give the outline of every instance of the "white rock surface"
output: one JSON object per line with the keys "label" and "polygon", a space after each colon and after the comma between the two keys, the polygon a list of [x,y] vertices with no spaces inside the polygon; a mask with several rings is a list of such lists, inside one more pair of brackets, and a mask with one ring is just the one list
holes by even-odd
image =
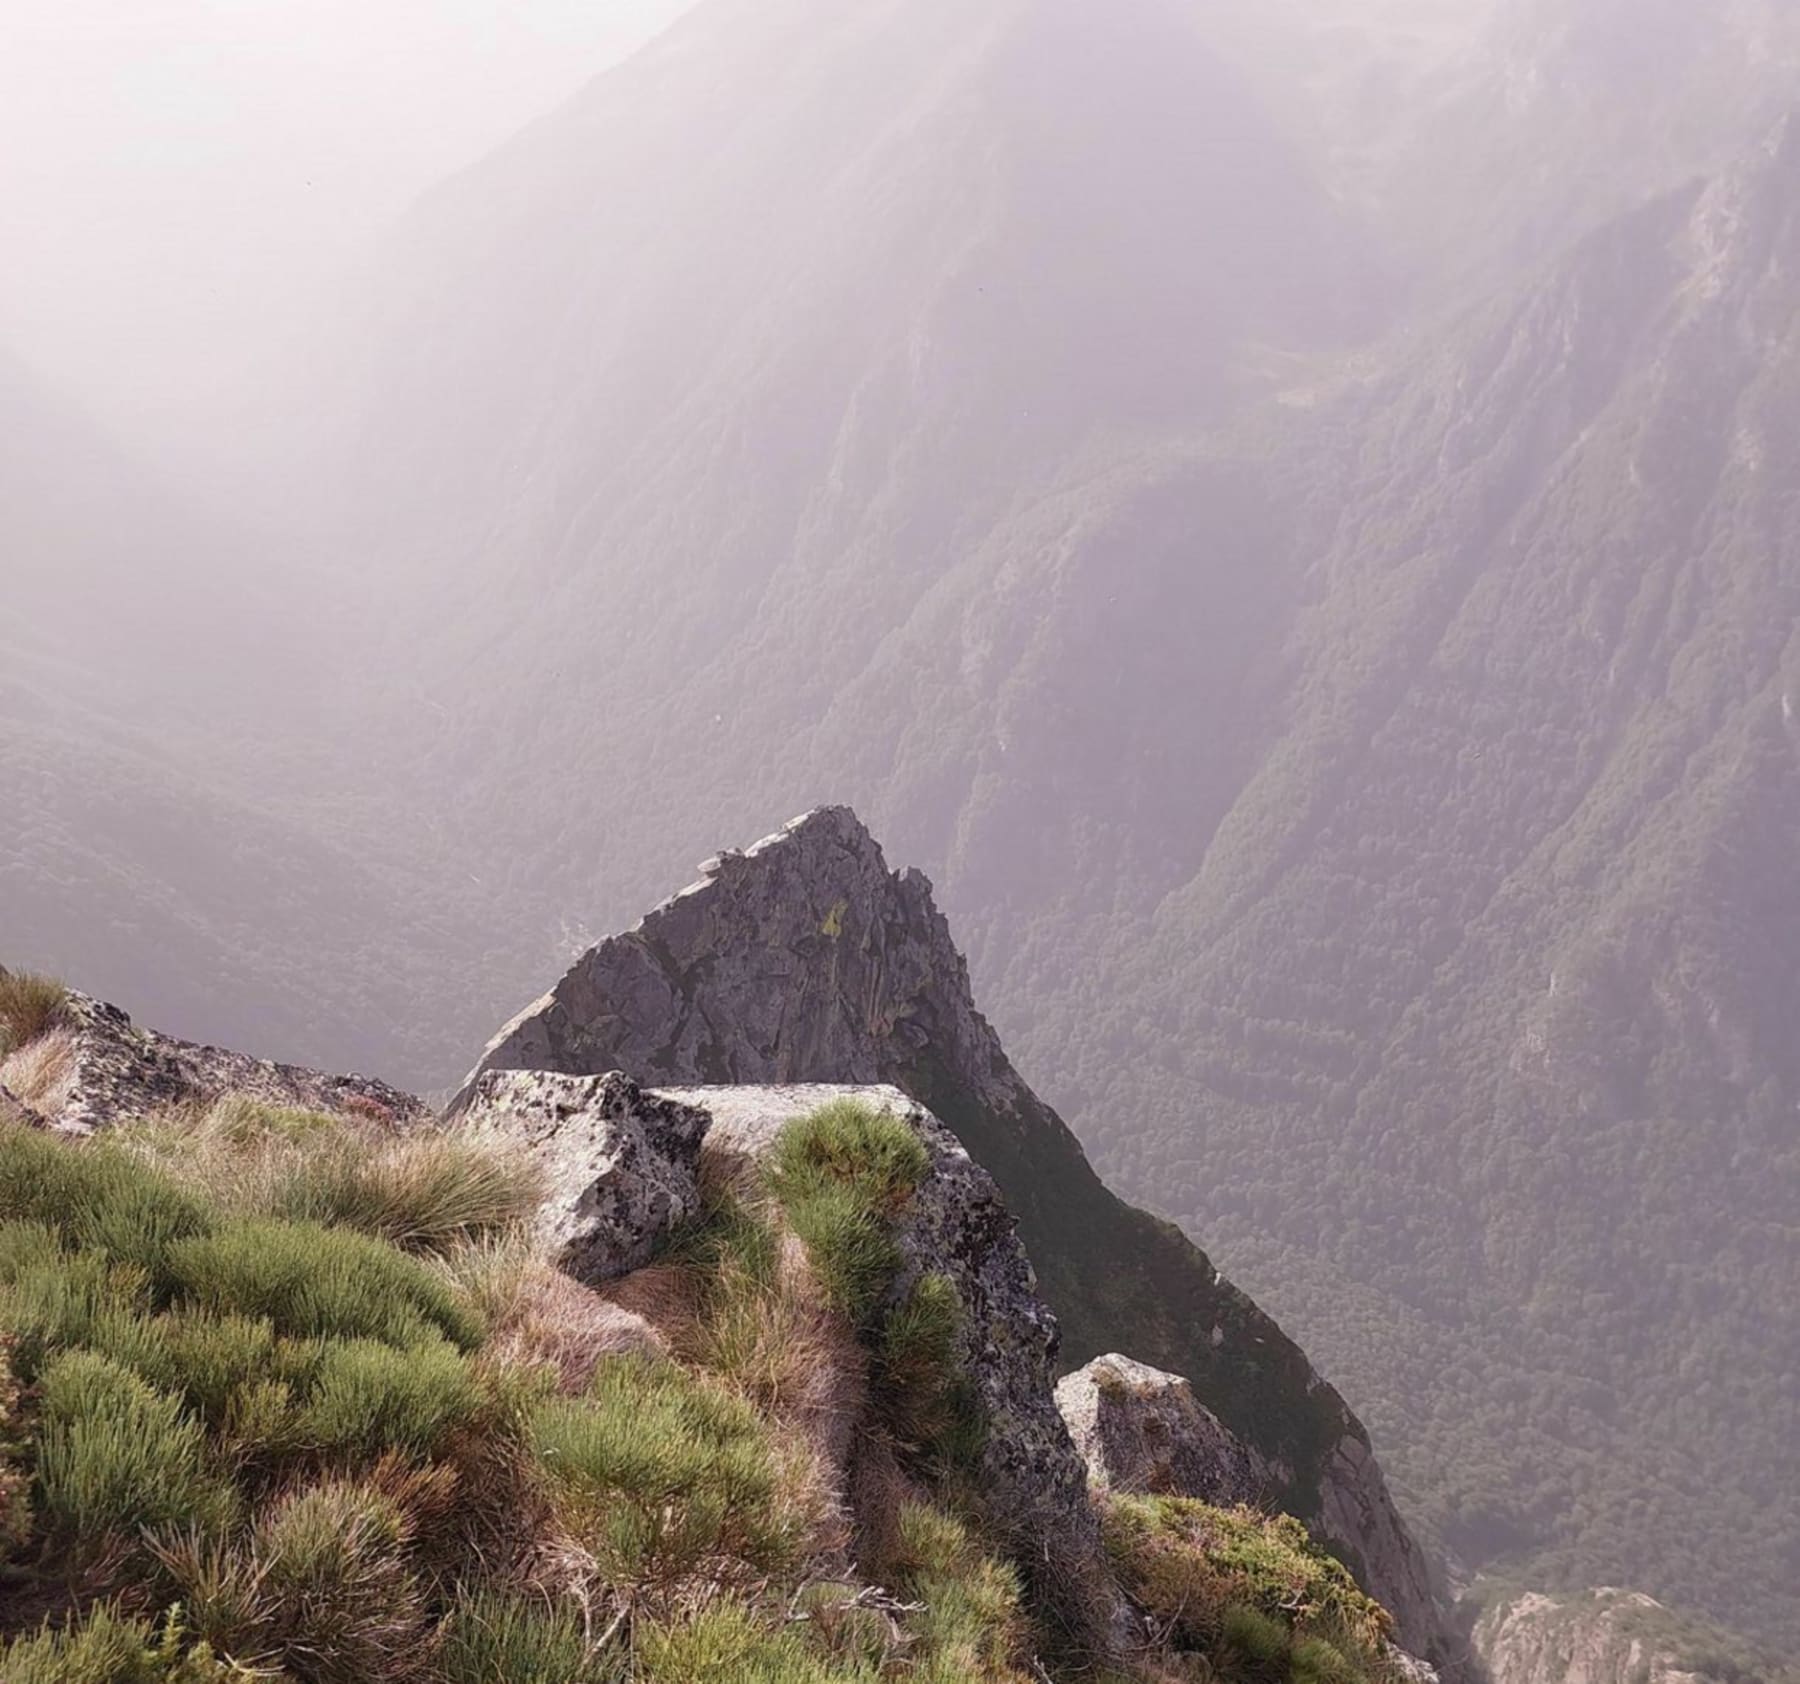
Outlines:
{"label": "white rock surface", "polygon": [[1097,1489],[1190,1497],[1220,1505],[1263,1502],[1283,1481],[1259,1454],[1245,1446],[1196,1400],[1189,1381],[1117,1354],[1100,1357],[1058,1383],[1055,1400]]}

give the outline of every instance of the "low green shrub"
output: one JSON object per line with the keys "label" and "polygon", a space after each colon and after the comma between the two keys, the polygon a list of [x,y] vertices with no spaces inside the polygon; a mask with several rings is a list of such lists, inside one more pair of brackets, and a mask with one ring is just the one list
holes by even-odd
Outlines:
{"label": "low green shrub", "polygon": [[209,1234],[216,1220],[204,1200],[143,1164],[136,1156],[104,1142],[74,1146],[38,1131],[0,1123],[0,1223],[31,1223],[53,1230],[67,1246],[144,1269],[154,1290],[167,1286],[163,1271],[169,1249],[180,1241]]}
{"label": "low green shrub", "polygon": [[761,1617],[744,1605],[727,1602],[705,1609],[680,1622],[644,1628],[637,1643],[636,1674],[637,1684],[880,1684],[880,1674],[867,1665],[828,1659],[814,1652],[803,1629]]}
{"label": "low green shrub", "polygon": [[24,1543],[31,1530],[32,1516],[28,1475],[23,1463],[26,1429],[21,1390],[12,1362],[12,1339],[0,1333],[0,1562]]}
{"label": "low green shrub", "polygon": [[270,1379],[280,1360],[273,1328],[267,1320],[182,1306],[141,1323],[131,1340],[110,1341],[91,1333],[85,1342],[130,1365],[163,1391],[180,1395],[197,1417],[215,1432],[226,1424],[244,1391]]}
{"label": "low green shrub", "polygon": [[443,1684],[620,1684],[625,1677],[626,1659],[622,1646],[615,1643],[602,1652],[591,1645],[579,1612],[569,1605],[488,1591],[463,1594],[442,1626],[438,1665]]}
{"label": "low green shrub", "polygon": [[224,1684],[244,1677],[213,1658],[203,1646],[189,1646],[173,1621],[156,1631],[142,1621],[124,1618],[111,1606],[103,1603],[65,1629],[46,1628],[8,1643],[0,1640],[0,1676],[9,1684]]}
{"label": "low green shrub", "polygon": [[1340,1648],[1322,1637],[1301,1638],[1293,1644],[1290,1661],[1290,1676],[1294,1684],[1360,1684],[1365,1672],[1349,1659]]}
{"label": "low green shrub", "polygon": [[219,1314],[268,1319],[279,1336],[377,1340],[403,1349],[442,1338],[467,1351],[479,1346],[483,1334],[479,1319],[444,1279],[388,1245],[355,1232],[270,1219],[246,1218],[225,1223],[213,1234],[177,1242],[169,1250],[166,1265],[179,1298]]}
{"label": "low green shrub", "polygon": [[1287,1676],[1291,1652],[1290,1629],[1279,1619],[1252,1606],[1234,1603],[1221,1612],[1218,1650],[1234,1673],[1248,1677],[1278,1680]]}
{"label": "low green shrub", "polygon": [[362,1460],[395,1450],[422,1457],[437,1452],[451,1432],[472,1422],[483,1408],[483,1394],[466,1356],[445,1342],[422,1342],[402,1351],[376,1341],[333,1342],[322,1351],[298,1425],[303,1440],[318,1449]]}
{"label": "low green shrub", "polygon": [[1231,1675],[1278,1684],[1350,1684],[1380,1674],[1392,1622],[1385,1609],[1362,1592],[1345,1566],[1314,1542],[1299,1521],[1243,1508],[1221,1509],[1188,1499],[1114,1494],[1107,1499],[1104,1519],[1107,1550],[1132,1598],[1169,1630],[1176,1649],[1215,1658]]}
{"label": "low green shrub", "polygon": [[985,1554],[964,1522],[945,1510],[918,1503],[906,1503],[899,1513],[897,1554],[892,1566],[897,1589],[923,1606],[910,1625],[920,1649],[911,1676],[926,1684],[1022,1684],[1023,1676],[1017,1665],[1024,1643],[1025,1628],[1020,1581],[1013,1568]]}
{"label": "low green shrub", "polygon": [[728,1577],[737,1569],[771,1572],[792,1558],[797,1530],[780,1499],[775,1462],[761,1421],[744,1401],[668,1362],[623,1356],[602,1362],[587,1397],[549,1400],[537,1409],[532,1424],[532,1439],[562,1523],[594,1554],[608,1583],[629,1595],[665,1591],[705,1569],[715,1577]]}
{"label": "low green shrub", "polygon": [[45,1529],[70,1555],[91,1555],[146,1528],[171,1527],[211,1533],[229,1523],[237,1505],[232,1485],[212,1467],[203,1430],[183,1409],[180,1399],[155,1390],[133,1372],[96,1353],[75,1350],[53,1359],[41,1375],[35,1462],[37,1499]]}
{"label": "low green shrub", "polygon": [[390,1496],[366,1484],[337,1481],[295,1491],[278,1499],[258,1517],[248,1536],[231,1543],[209,1542],[198,1532],[173,1534],[159,1550],[161,1564],[176,1588],[187,1627],[213,1651],[239,1666],[273,1670],[311,1684],[396,1684],[427,1677],[429,1623],[424,1591],[407,1564],[408,1521]]}
{"label": "low green shrub", "polygon": [[17,973],[0,969],[0,1060],[26,1046],[56,1026],[62,1020],[67,1004],[67,990],[62,983],[54,979],[30,973]]}

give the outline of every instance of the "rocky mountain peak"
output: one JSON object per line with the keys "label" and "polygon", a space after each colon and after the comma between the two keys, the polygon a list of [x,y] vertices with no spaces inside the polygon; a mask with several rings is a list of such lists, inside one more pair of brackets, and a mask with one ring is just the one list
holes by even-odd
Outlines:
{"label": "rocky mountain peak", "polygon": [[[988,1024],[974,1008],[968,972],[921,872],[890,872],[878,842],[848,807],[825,807],[805,815],[746,850],[728,850],[703,863],[701,879],[659,906],[633,930],[595,946],[549,993],[501,1031],[477,1066],[587,1073],[602,1065],[657,1079],[781,1083],[829,1078],[844,1082],[883,1082],[927,1055],[958,1070],[985,1104],[1015,1105],[1025,1091]],[[451,1107],[462,1109],[468,1086]]]}
{"label": "rocky mountain peak", "polygon": [[876,839],[850,809],[830,806],[805,815],[746,850],[729,850],[704,863],[700,880],[662,904],[632,930],[599,943],[493,1040],[451,1111],[474,1111],[503,1071],[531,1070],[584,1078],[619,1070],[646,1087],[890,1084],[944,1124],[999,1186],[1062,1330],[1053,1357],[1066,1369],[1118,1348],[1192,1382],[1196,1396],[1268,1469],[1265,1496],[1312,1525],[1359,1570],[1367,1589],[1393,1610],[1402,1644],[1437,1661],[1451,1657],[1431,1567],[1394,1507],[1362,1426],[1277,1325],[1171,1226],[1122,1203],[1101,1183],[1069,1128],[1023,1081],[974,1001],[967,966],[921,872],[891,870]]}

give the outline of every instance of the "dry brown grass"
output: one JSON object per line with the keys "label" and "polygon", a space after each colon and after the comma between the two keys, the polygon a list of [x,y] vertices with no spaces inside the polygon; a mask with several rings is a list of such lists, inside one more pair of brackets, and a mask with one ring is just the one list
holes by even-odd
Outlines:
{"label": "dry brown grass", "polygon": [[61,1112],[70,1097],[75,1071],[75,1036],[68,1027],[57,1025],[27,1041],[0,1063],[0,1081],[24,1104],[44,1117],[54,1118]]}
{"label": "dry brown grass", "polygon": [[853,1533],[849,1482],[854,1449],[868,1414],[868,1359],[847,1320],[829,1305],[815,1278],[804,1246],[791,1233],[769,1232],[766,1253],[754,1246],[748,1256],[725,1251],[701,1282],[700,1314],[680,1329],[676,1354],[715,1375],[774,1424],[784,1449],[783,1480],[795,1505],[814,1517],[808,1550],[826,1564],[847,1565]]}
{"label": "dry brown grass", "polygon": [[905,1471],[892,1444],[882,1435],[871,1435],[857,1444],[849,1467],[847,1494],[855,1559],[868,1572],[879,1578],[889,1579],[900,1548],[899,1517],[905,1505],[926,1501],[930,1493]]}
{"label": "dry brown grass", "polygon": [[547,1367],[555,1373],[559,1393],[570,1397],[586,1391],[601,1360],[616,1355],[667,1355],[668,1341],[644,1315],[571,1279],[549,1264],[530,1235],[520,1233],[474,1243],[445,1259],[444,1269],[475,1302],[490,1329],[487,1350],[496,1361],[523,1367]]}
{"label": "dry brown grass", "polygon": [[693,1270],[683,1265],[655,1263],[599,1288],[597,1295],[646,1322],[671,1349],[679,1351],[692,1348],[702,1314],[705,1283]]}

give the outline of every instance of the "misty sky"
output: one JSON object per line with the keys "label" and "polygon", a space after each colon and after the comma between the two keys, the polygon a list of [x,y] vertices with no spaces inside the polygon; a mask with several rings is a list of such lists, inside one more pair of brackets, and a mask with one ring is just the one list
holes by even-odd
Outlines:
{"label": "misty sky", "polygon": [[542,114],[683,11],[692,0],[0,0],[0,342],[119,422],[177,427],[247,363],[267,330],[316,291],[418,192]]}

